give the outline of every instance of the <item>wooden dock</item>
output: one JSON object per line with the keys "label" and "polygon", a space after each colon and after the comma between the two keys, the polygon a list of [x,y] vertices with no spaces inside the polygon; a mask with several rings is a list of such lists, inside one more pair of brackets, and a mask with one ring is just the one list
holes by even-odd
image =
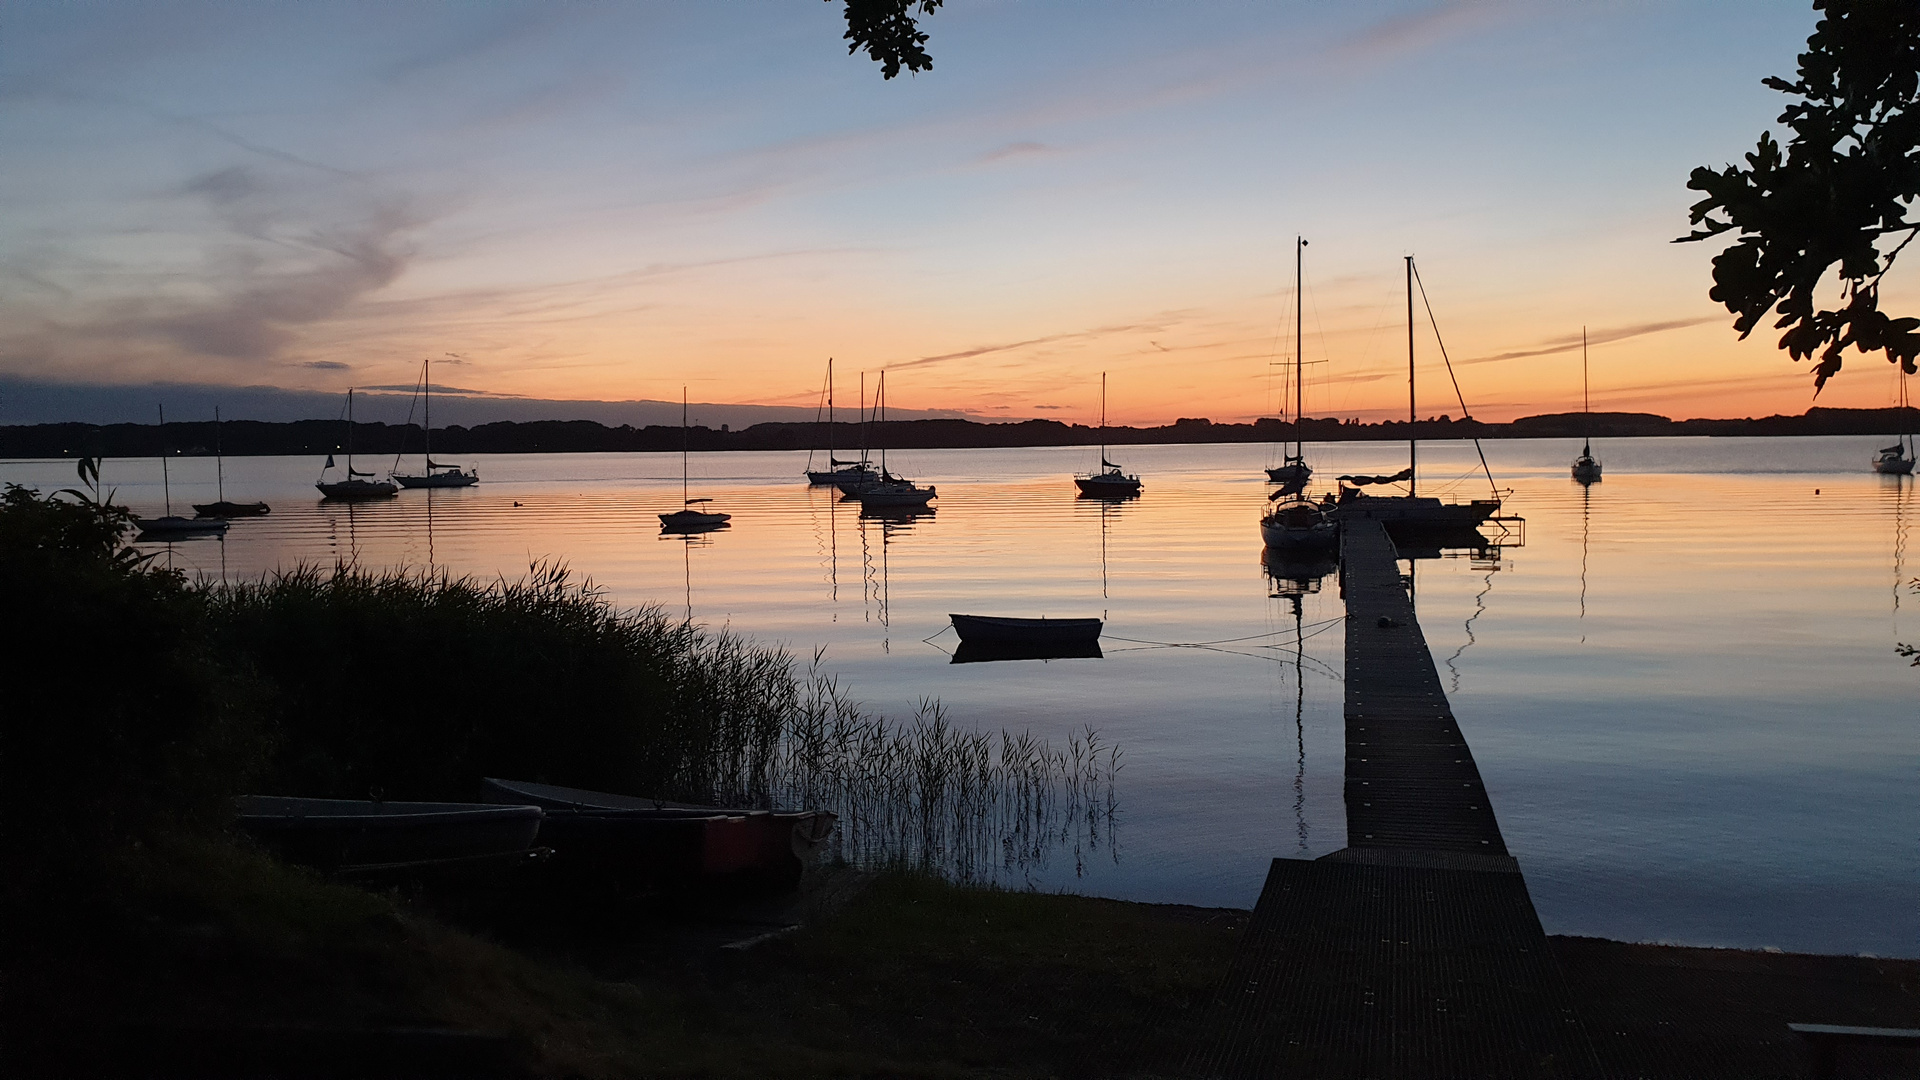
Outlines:
{"label": "wooden dock", "polygon": [[1343,524],[1341,574],[1347,609],[1345,698],[1348,847],[1317,860],[1276,859],[1188,1070],[1204,1077],[1589,1077],[1602,1072],[1518,870],[1505,845],[1473,756],[1448,705],[1388,535],[1377,521],[1359,520]]}

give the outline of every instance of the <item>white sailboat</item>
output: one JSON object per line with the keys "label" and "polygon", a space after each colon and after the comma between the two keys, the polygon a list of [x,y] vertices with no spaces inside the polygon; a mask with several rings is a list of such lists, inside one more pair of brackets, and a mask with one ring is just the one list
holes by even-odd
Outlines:
{"label": "white sailboat", "polygon": [[[880,449],[881,461],[877,479],[849,488],[849,495],[860,503],[863,509],[882,509],[924,507],[937,496],[937,489],[931,485],[922,488],[906,478],[895,476],[888,471],[885,445]],[[875,410],[880,422],[884,424],[884,383],[885,373],[883,369],[876,395]]]}
{"label": "white sailboat", "polygon": [[1100,457],[1100,471],[1077,475],[1074,482],[1082,495],[1099,498],[1128,498],[1139,494],[1142,488],[1139,476],[1125,473],[1120,466],[1108,460],[1105,439],[1107,426],[1106,417],[1106,373],[1102,372],[1101,386]]}
{"label": "white sailboat", "polygon": [[663,533],[689,533],[707,531],[727,526],[731,515],[698,509],[712,503],[710,498],[693,498],[688,496],[688,423],[686,391],[683,386],[683,446],[682,463],[683,497],[682,510],[658,514]]}
{"label": "white sailboat", "polygon": [[480,481],[476,470],[467,470],[457,465],[435,463],[431,456],[431,393],[430,359],[423,360],[422,389],[423,415],[423,454],[425,461],[425,473],[408,475],[390,471],[391,478],[404,488],[452,488],[472,486]]}
{"label": "white sailboat", "polygon": [[1591,453],[1590,395],[1589,390],[1586,327],[1582,328],[1583,418],[1585,426],[1582,451],[1572,464],[1571,471],[1572,479],[1584,485],[1590,485],[1602,480],[1602,465]]}
{"label": "white sailboat", "polygon": [[[873,469],[864,452],[858,461],[843,461],[834,457],[834,390],[833,359],[829,358],[827,367],[826,382],[823,390],[826,421],[825,438],[828,468],[824,470],[813,470],[813,452],[810,451],[806,474],[810,484],[816,486],[830,485],[845,488],[866,484],[878,479],[878,473]],[[864,411],[864,388],[860,408]]]}
{"label": "white sailboat", "polygon": [[1307,244],[1303,237],[1296,236],[1296,306],[1295,367],[1293,382],[1295,393],[1295,406],[1293,416],[1296,436],[1293,453],[1286,456],[1282,465],[1264,470],[1270,482],[1282,485],[1284,491],[1290,494],[1304,490],[1312,474],[1312,470],[1304,460],[1301,426],[1303,419],[1303,363],[1302,352],[1303,328],[1302,257],[1304,248]]}
{"label": "white sailboat", "polygon": [[336,467],[333,455],[328,455],[323,466],[321,477],[315,485],[325,499],[346,501],[385,498],[397,495],[398,486],[391,481],[365,479],[374,475],[353,469],[354,420],[353,413],[353,388],[348,389],[346,403],[346,475],[343,479],[331,481],[326,479],[326,471]]}
{"label": "white sailboat", "polygon": [[[1909,431],[1900,435],[1893,446],[1882,448],[1871,462],[1876,472],[1885,475],[1910,475],[1914,472],[1916,461],[1913,433]],[[1909,408],[1906,376],[1903,370],[1899,379],[1899,405],[1903,411]]]}

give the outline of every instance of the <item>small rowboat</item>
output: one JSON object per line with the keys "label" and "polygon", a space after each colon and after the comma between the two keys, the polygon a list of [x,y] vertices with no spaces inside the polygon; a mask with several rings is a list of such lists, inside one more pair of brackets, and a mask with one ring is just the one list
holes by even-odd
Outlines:
{"label": "small rowboat", "polygon": [[1054,619],[1042,618],[1021,618],[950,614],[952,624],[963,644],[1014,646],[1070,646],[1097,643],[1103,627],[1102,620],[1095,618]]}
{"label": "small rowboat", "polygon": [[252,838],[289,861],[336,871],[440,863],[456,860],[508,856],[529,851],[540,829],[542,813],[538,806],[426,802],[389,802],[248,795],[238,800],[238,826]]}
{"label": "small rowboat", "polygon": [[838,818],[830,812],[753,810],[696,805],[522,781],[486,778],[485,797],[501,801],[528,802],[543,808],[540,842],[556,850],[555,869],[618,884],[721,878],[747,878],[789,885],[798,880],[806,858],[830,836]]}
{"label": "small rowboat", "polygon": [[270,506],[266,502],[243,503],[223,500],[206,504],[193,504],[194,511],[201,517],[226,519],[240,517],[263,516],[271,512]]}
{"label": "small rowboat", "polygon": [[134,518],[140,537],[149,539],[184,538],[222,535],[228,530],[229,523],[223,519],[188,518],[175,515],[168,515],[156,518]]}

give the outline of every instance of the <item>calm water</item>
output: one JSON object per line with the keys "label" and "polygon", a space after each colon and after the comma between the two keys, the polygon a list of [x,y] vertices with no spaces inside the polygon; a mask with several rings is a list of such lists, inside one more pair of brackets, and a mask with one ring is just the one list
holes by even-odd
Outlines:
{"label": "calm water", "polygon": [[[1032,874],[1034,885],[1134,899],[1250,907],[1273,855],[1317,856],[1342,846],[1342,609],[1335,580],[1280,583],[1264,570],[1257,524],[1265,446],[1126,447],[1118,456],[1146,478],[1144,497],[1118,506],[1076,501],[1067,475],[1094,460],[1082,449],[917,451],[894,455],[892,466],[941,489],[937,513],[911,522],[862,521],[853,507],[795,481],[806,455],[743,453],[695,456],[694,486],[734,516],[733,527],[693,543],[658,536],[656,513],[678,505],[680,460],[674,455],[526,455],[477,458],[482,485],[361,506],[318,504],[311,459],[228,460],[227,496],[273,502],[271,518],[236,523],[226,540],[179,543],[159,556],[193,573],[240,578],[305,560],[519,575],[533,559],[561,558],[624,604],[648,603],[812,653],[874,710],[906,717],[922,697],[938,697],[958,722],[1060,737],[1089,723],[1125,748],[1118,847],[1081,860],[1063,854]],[[1566,475],[1572,442],[1491,442],[1487,454],[1526,524],[1525,542],[1494,559],[1421,561],[1416,571],[1420,620],[1549,932],[1797,950],[1920,954],[1920,673],[1894,654],[1896,641],[1920,642],[1920,599],[1903,586],[1920,572],[1905,555],[1920,508],[1912,485],[1866,471],[1875,439],[1647,439],[1601,445],[1607,480],[1585,492]],[[1107,617],[1105,659],[950,665],[952,613]],[[1308,448],[1321,475],[1398,468],[1401,445],[1343,444]],[[1422,445],[1426,488],[1480,492],[1470,445]],[[104,479],[139,512],[161,509],[158,461],[108,461]],[[173,461],[174,508],[213,497],[212,460]],[[72,463],[0,464],[0,479],[49,487],[70,483]]]}

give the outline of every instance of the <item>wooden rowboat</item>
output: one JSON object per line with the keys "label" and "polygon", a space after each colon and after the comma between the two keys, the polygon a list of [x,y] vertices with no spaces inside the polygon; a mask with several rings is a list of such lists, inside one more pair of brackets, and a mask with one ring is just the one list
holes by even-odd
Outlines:
{"label": "wooden rowboat", "polygon": [[1049,645],[1083,645],[1097,642],[1103,627],[1102,620],[1095,618],[1045,619],[950,614],[950,620],[963,644],[1040,646]]}
{"label": "wooden rowboat", "polygon": [[336,871],[421,864],[512,855],[530,850],[540,829],[542,812],[537,806],[430,802],[389,802],[248,795],[238,800],[238,826],[252,838],[289,861]]}

